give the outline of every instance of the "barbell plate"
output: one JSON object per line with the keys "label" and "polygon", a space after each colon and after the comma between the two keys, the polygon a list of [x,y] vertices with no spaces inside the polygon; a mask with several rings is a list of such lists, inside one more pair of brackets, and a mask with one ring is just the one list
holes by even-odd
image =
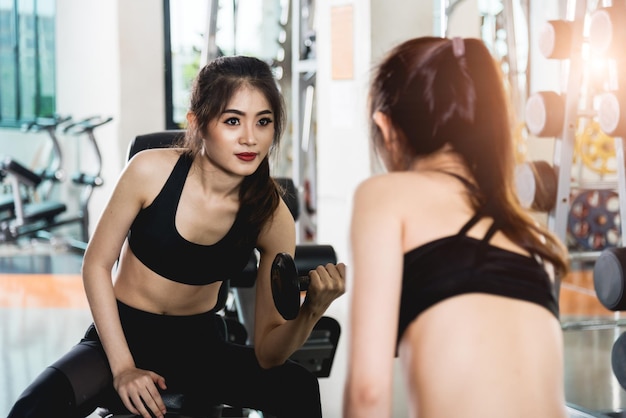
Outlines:
{"label": "barbell plate", "polygon": [[620,234],[619,229],[620,222],[618,194],[614,190],[604,189],[582,191],[573,198],[567,220],[568,231],[570,235],[583,250],[598,251],[617,246]]}

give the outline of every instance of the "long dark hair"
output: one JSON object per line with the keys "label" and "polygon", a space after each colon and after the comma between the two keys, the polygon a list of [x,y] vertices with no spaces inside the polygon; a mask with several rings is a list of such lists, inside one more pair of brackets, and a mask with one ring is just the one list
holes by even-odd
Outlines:
{"label": "long dark hair", "polygon": [[[389,116],[394,127],[400,131],[403,149],[410,158],[432,154],[448,144],[460,155],[475,181],[477,188],[468,190],[472,206],[499,221],[499,225],[504,234],[526,250],[552,263],[559,274],[568,271],[567,251],[559,239],[546,228],[537,224],[520,205],[514,186],[514,155],[508,103],[501,74],[494,59],[482,41],[477,39],[455,39],[456,45],[449,38],[423,37],[409,40],[395,47],[376,68],[370,90],[370,115],[379,110]],[[380,144],[381,134],[376,125],[371,123],[371,134],[376,146]]]}
{"label": "long dark hair", "polygon": [[243,86],[249,86],[263,94],[268,102],[273,113],[274,129],[273,143],[268,154],[254,173],[244,178],[239,191],[240,207],[240,216],[247,220],[253,234],[257,234],[271,217],[279,203],[281,190],[270,174],[269,157],[278,149],[285,125],[285,107],[284,100],[269,65],[260,59],[244,56],[218,57],[203,67],[195,78],[192,89],[189,109],[195,116],[196,123],[188,127],[182,145],[193,158],[202,151],[204,134],[207,130],[208,124],[221,114],[235,93]]}

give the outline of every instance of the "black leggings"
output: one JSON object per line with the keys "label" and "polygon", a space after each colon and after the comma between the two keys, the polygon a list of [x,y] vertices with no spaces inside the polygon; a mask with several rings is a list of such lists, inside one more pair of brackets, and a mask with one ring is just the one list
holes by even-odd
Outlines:
{"label": "black leggings", "polygon": [[[208,404],[222,404],[259,410],[280,417],[321,417],[319,385],[316,377],[297,363],[289,361],[283,365],[270,369],[264,369],[259,366],[253,348],[226,342],[221,330],[222,320],[215,312],[189,316],[169,316],[143,312],[118,302],[121,322],[137,367],[156,372],[165,378],[168,388],[166,392],[195,395]],[[46,369],[26,388],[13,407],[8,418],[62,417],[81,418],[90,414],[98,407],[105,407],[115,413],[128,413],[112,385],[112,376],[105,354],[93,325],[91,325],[83,339],[64,356]]]}

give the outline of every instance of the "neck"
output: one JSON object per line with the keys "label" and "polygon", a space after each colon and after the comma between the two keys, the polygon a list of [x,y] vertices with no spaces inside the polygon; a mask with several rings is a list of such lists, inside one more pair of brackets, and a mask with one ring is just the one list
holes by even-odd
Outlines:
{"label": "neck", "polygon": [[432,154],[415,158],[409,169],[415,171],[425,171],[442,170],[462,174],[467,173],[468,170],[463,160],[459,154],[453,150],[451,146],[447,145],[443,147],[443,148]]}

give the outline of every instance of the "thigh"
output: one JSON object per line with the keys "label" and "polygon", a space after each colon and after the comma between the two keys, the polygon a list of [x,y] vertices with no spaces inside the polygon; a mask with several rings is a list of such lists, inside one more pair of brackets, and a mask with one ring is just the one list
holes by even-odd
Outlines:
{"label": "thigh", "polygon": [[11,416],[22,417],[38,417],[57,416],[78,417],[87,415],[95,409],[100,398],[113,389],[110,369],[103,351],[98,341],[83,339],[66,354],[43,371],[24,391],[16,403]]}
{"label": "thigh", "polygon": [[264,369],[259,366],[253,348],[233,344],[225,343],[220,357],[215,360],[219,363],[218,369],[217,392],[220,396],[222,402],[230,405],[255,409],[280,417],[321,417],[321,406],[318,380],[313,374],[295,362],[289,361],[282,365],[269,369]]}
{"label": "thigh", "polygon": [[104,389],[108,387],[112,387],[112,377],[109,365],[106,356],[99,340],[83,339],[80,343],[75,346],[65,355],[50,366],[64,374],[69,381],[74,391],[75,401],[76,405],[81,405],[98,394]]}

